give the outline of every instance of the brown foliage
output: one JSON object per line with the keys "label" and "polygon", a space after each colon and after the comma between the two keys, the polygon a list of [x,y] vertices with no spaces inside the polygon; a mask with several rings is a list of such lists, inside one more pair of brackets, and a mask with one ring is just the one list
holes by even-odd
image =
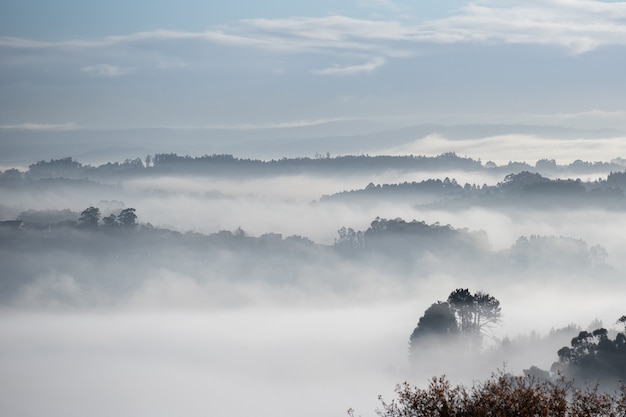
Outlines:
{"label": "brown foliage", "polygon": [[501,372],[493,375],[487,382],[478,383],[470,388],[460,385],[453,387],[445,377],[434,377],[426,389],[414,387],[407,383],[400,384],[396,388],[397,397],[388,403],[381,398],[382,407],[376,413],[381,417],[540,417],[626,417],[626,385],[613,393],[601,393],[597,387],[579,388],[562,378],[555,382],[541,380],[520,376],[513,376]]}

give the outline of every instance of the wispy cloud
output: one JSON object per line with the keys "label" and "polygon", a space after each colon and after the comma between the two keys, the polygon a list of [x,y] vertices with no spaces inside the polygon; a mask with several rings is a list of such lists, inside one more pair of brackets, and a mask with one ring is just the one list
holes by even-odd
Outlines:
{"label": "wispy cloud", "polygon": [[585,53],[603,45],[626,45],[626,2],[609,3],[589,0],[536,0],[518,3],[509,1],[479,0],[470,3],[461,9],[461,13],[451,17],[427,23],[425,26],[440,34],[445,34],[460,41],[517,43],[524,44],[554,45],[564,47],[575,53]]}
{"label": "wispy cloud", "polygon": [[79,70],[91,76],[96,77],[106,77],[104,78],[116,77],[131,74],[135,72],[135,68],[129,67],[121,67],[108,64],[96,64],[98,65],[88,66],[83,67]]}
{"label": "wispy cloud", "polygon": [[212,40],[217,41],[235,38],[242,44],[297,50],[310,49],[327,50],[338,49],[365,52],[388,57],[413,55],[417,43],[451,43],[466,42],[515,43],[562,46],[575,53],[584,53],[603,45],[626,45],[626,2],[609,3],[589,0],[534,0],[521,3],[507,1],[479,0],[470,3],[459,10],[457,14],[446,18],[410,24],[405,21],[356,19],[344,16],[330,16],[317,18],[305,17],[285,19],[246,19],[221,29],[221,39],[213,34]]}
{"label": "wispy cloud", "polygon": [[99,48],[125,43],[196,40],[239,46],[259,47],[278,50],[345,49],[360,51],[374,51],[385,56],[410,53],[410,45],[419,42],[495,42],[541,44],[552,44],[565,47],[577,53],[583,53],[602,45],[617,44],[626,45],[626,2],[607,2],[588,0],[536,0],[520,3],[516,2],[488,0],[477,0],[460,9],[458,14],[446,18],[410,24],[392,20],[378,20],[358,19],[345,16],[307,17],[297,17],[285,19],[247,19],[201,32],[158,30],[83,40],[70,40],[55,42],[48,42],[9,37],[0,37],[0,47],[17,48]]}
{"label": "wispy cloud", "polygon": [[50,124],[34,123],[22,123],[20,124],[16,124],[0,125],[0,129],[9,130],[21,130],[44,131],[64,131],[75,130],[79,128],[75,123]]}
{"label": "wispy cloud", "polygon": [[366,72],[371,72],[380,67],[384,65],[386,61],[385,58],[377,57],[370,61],[363,64],[342,66],[338,65],[332,66],[333,67],[318,70],[314,70],[313,73],[321,75],[349,75],[361,73]]}
{"label": "wispy cloud", "polygon": [[308,120],[298,120],[275,122],[256,124],[215,124],[209,125],[163,126],[163,128],[176,129],[213,129],[236,130],[278,129],[295,128],[301,127],[316,126],[337,122],[341,122],[357,120],[361,120],[361,118],[352,117],[340,117],[338,118],[324,118]]}
{"label": "wispy cloud", "polygon": [[[0,37],[0,48],[27,49],[62,49],[67,51],[125,46],[131,47],[148,43],[163,49],[180,42],[203,42],[231,47],[250,48],[281,53],[347,53],[380,64],[380,59],[413,56],[421,45],[443,43],[503,43],[559,46],[579,55],[605,45],[626,45],[626,2],[605,2],[593,0],[532,0],[521,2],[506,0],[474,0],[458,10],[456,14],[445,18],[427,21],[413,19],[390,17],[379,19],[366,19],[337,15],[321,17],[299,17],[276,19],[261,18],[245,19],[199,32],[167,30],[157,30],[97,38],[50,42],[10,37]],[[84,71],[98,76],[116,76],[129,73],[131,69],[104,65],[84,67]],[[328,68],[328,73],[355,73],[368,71],[365,66],[353,66],[355,69],[339,68]],[[395,8],[395,3],[384,0],[367,0],[378,7]]]}

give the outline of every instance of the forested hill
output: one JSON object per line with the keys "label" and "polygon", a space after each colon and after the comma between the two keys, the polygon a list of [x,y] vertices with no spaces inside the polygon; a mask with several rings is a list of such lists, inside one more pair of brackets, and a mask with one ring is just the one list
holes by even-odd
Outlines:
{"label": "forested hill", "polygon": [[369,184],[364,188],[341,192],[321,197],[320,202],[342,202],[365,203],[375,200],[400,201],[416,204],[445,204],[448,208],[467,205],[492,205],[513,204],[561,206],[584,206],[597,205],[609,208],[622,209],[626,208],[626,172],[610,173],[607,178],[589,182],[583,182],[579,179],[549,179],[538,173],[524,171],[505,176],[503,180],[495,185],[460,184],[454,179],[430,179],[418,182],[406,182],[395,184]]}
{"label": "forested hill", "polygon": [[98,179],[113,176],[117,177],[128,176],[174,174],[213,175],[239,175],[246,176],[269,175],[289,175],[305,173],[316,174],[327,174],[353,172],[376,172],[388,170],[404,170],[408,171],[423,170],[432,171],[453,169],[470,171],[485,169],[480,161],[458,156],[454,153],[447,153],[432,157],[426,156],[342,156],[332,157],[328,155],[311,158],[284,158],[275,160],[243,159],[226,154],[218,155],[206,155],[198,157],[184,156],[168,153],[127,160],[121,163],[109,163],[98,166],[84,165],[70,157],[37,162],[29,166],[26,176],[33,179],[57,177],[72,178],[89,178]]}
{"label": "forested hill", "polygon": [[110,162],[97,166],[85,165],[71,157],[41,161],[31,164],[26,172],[10,169],[1,173],[0,179],[5,180],[56,178],[100,180],[110,178],[119,178],[134,176],[181,174],[204,175],[233,175],[248,176],[271,175],[316,174],[327,175],[353,173],[373,173],[391,170],[412,172],[463,171],[468,172],[485,171],[502,177],[508,174],[530,171],[556,176],[608,174],[612,172],[624,171],[624,166],[617,160],[610,162],[587,162],[578,160],[566,165],[559,165],[553,160],[539,160],[533,166],[525,162],[510,161],[507,165],[498,166],[490,161],[483,164],[481,160],[457,155],[452,151],[435,156],[414,155],[389,156],[349,155],[340,156],[318,155],[313,158],[306,157],[266,160],[238,158],[230,154],[207,155],[196,157],[167,153],[147,155],[143,158],[127,159],[123,162]]}

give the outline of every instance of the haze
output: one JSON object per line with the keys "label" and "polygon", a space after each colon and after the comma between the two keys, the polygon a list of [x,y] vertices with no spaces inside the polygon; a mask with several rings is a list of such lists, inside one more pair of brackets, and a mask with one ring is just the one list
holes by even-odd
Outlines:
{"label": "haze", "polygon": [[[605,326],[613,335],[624,312],[626,174],[625,1],[540,0],[524,4],[486,0],[422,2],[383,0],[318,1],[314,3],[233,1],[109,1],[104,5],[62,0],[57,2],[8,0],[0,4],[0,332],[0,412],[1,416],[168,416],[175,415],[344,416],[351,406],[363,417],[375,415],[379,394],[390,400],[396,384],[405,381],[424,386],[432,376],[446,374],[455,382],[473,383],[501,368],[518,375],[533,365],[548,370],[578,330]],[[502,303],[502,320],[473,352],[461,346],[425,345],[418,361],[409,360],[408,339],[426,309],[458,288],[489,292]],[[128,228],[121,211],[130,207],[137,217]],[[89,207],[100,209],[94,225],[84,215]],[[376,234],[379,225],[400,231]]]}

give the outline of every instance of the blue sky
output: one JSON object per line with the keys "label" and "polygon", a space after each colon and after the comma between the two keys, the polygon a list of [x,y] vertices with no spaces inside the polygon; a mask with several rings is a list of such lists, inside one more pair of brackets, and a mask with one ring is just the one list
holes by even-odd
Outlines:
{"label": "blue sky", "polygon": [[398,126],[424,122],[457,123],[478,122],[536,123],[595,127],[623,127],[626,106],[626,3],[587,0],[477,1],[420,1],[367,0],[300,2],[239,0],[227,2],[205,1],[128,1],[90,2],[75,0],[0,0],[0,126],[4,129],[109,129],[139,127],[207,127],[290,126],[336,120],[378,120]]}
{"label": "blue sky", "polygon": [[222,1],[208,0],[112,0],[105,2],[77,0],[3,0],[0,4],[3,13],[0,17],[1,35],[14,36],[62,38],[72,36],[104,36],[116,33],[129,33],[160,28],[176,30],[205,30],[217,25],[248,18],[286,18],[296,16],[313,16],[320,17],[337,14],[345,14],[355,17],[382,16],[391,12],[397,15],[406,14],[424,19],[442,17],[461,7],[464,2],[455,0],[425,1],[387,1],[373,0],[353,1],[319,0],[314,2],[241,0]]}

